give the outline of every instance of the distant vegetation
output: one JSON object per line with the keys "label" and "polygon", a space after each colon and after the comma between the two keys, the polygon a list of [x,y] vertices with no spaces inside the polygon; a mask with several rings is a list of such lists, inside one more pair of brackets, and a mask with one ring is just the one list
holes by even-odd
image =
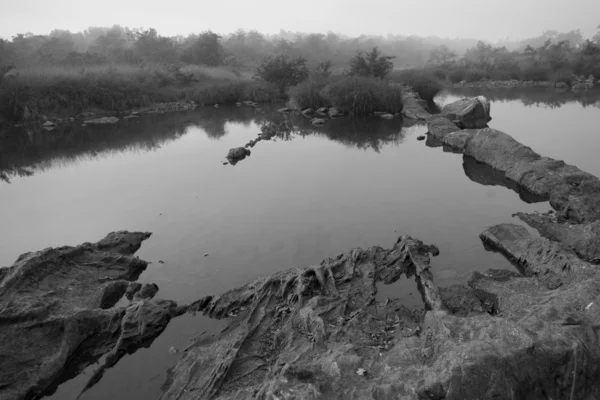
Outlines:
{"label": "distant vegetation", "polygon": [[[600,34],[585,41],[579,31],[560,33],[551,31],[528,41],[503,43],[501,47],[477,41],[395,36],[362,36],[355,38],[334,34],[304,34],[281,31],[278,35],[267,36],[254,31],[240,31],[224,36],[208,31],[184,37],[166,37],[151,29],[131,29],[115,26],[110,28],[93,27],[78,33],[56,30],[47,35],[20,34],[9,40],[0,39],[0,120],[17,121],[38,119],[44,115],[70,115],[92,108],[120,111],[164,101],[191,100],[206,104],[223,104],[246,100],[269,102],[291,96],[300,106],[313,108],[334,103],[348,107],[348,96],[370,100],[376,92],[382,99],[372,107],[397,108],[397,89],[383,90],[398,85],[385,83],[390,81],[410,85],[428,102],[449,82],[509,79],[568,81],[573,74],[600,76]],[[348,112],[361,113],[368,108],[358,99]]]}

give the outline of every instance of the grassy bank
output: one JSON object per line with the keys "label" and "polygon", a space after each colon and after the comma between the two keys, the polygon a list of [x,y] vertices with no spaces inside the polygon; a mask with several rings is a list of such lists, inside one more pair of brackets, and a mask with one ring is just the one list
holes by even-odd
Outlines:
{"label": "grassy bank", "polygon": [[48,116],[55,115],[63,116],[76,114],[87,109],[99,109],[111,111],[123,111],[160,102],[184,100],[192,100],[201,104],[231,104],[239,101],[250,100],[258,102],[269,102],[279,97],[277,90],[268,84],[251,80],[249,76],[241,76],[224,67],[215,67],[159,65],[119,65],[115,66],[95,66],[80,68],[34,68],[13,70],[3,78],[0,94],[0,119],[10,122],[16,122],[39,119],[44,115]]}

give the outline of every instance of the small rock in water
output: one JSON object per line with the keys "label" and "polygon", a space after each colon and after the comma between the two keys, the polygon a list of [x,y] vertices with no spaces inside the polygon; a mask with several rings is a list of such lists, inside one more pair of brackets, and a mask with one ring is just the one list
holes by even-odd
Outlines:
{"label": "small rock in water", "polygon": [[209,253],[205,253],[204,256],[205,257],[209,256]]}
{"label": "small rock in water", "polygon": [[230,162],[224,162],[221,164],[226,165],[230,164],[228,163]]}
{"label": "small rock in water", "polygon": [[55,123],[50,121],[46,121],[43,125],[42,123],[42,127],[53,127],[57,125]]}
{"label": "small rock in water", "polygon": [[367,371],[365,369],[361,368],[359,368],[356,372],[357,375],[361,376],[365,376],[367,373]]}
{"label": "small rock in water", "polygon": [[236,102],[236,106],[238,106],[238,107],[242,105],[242,103],[238,102]]}
{"label": "small rock in water", "polygon": [[392,114],[386,113],[388,114],[384,114],[380,116],[381,118],[390,120],[394,118],[394,115]]}
{"label": "small rock in water", "polygon": [[324,119],[320,118],[316,118],[311,121],[313,125],[318,126],[324,125],[325,121]]}
{"label": "small rock in water", "polygon": [[179,351],[173,346],[171,346],[171,348],[169,350],[169,354],[175,354]]}
{"label": "small rock in water", "polygon": [[284,107],[277,110],[279,112],[285,113],[293,111],[288,107]]}
{"label": "small rock in water", "polygon": [[219,104],[215,104],[214,107],[215,108],[219,108]]}
{"label": "small rock in water", "polygon": [[426,136],[422,135],[421,135],[417,137],[417,140],[421,141],[426,139]]}
{"label": "small rock in water", "polygon": [[161,264],[164,264],[164,261],[163,260],[159,260],[160,265]]}

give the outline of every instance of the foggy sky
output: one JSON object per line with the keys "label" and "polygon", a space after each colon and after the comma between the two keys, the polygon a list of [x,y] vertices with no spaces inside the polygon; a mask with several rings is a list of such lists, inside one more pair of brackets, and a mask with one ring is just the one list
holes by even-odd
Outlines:
{"label": "foggy sky", "polygon": [[3,4],[0,8],[0,37],[9,38],[18,33],[48,34],[52,29],[65,29],[74,32],[83,30],[90,26],[110,26],[117,24],[133,28],[156,28],[160,34],[168,36],[185,35],[211,29],[218,33],[229,33],[239,29],[255,29],[264,33],[278,33],[280,29],[308,32],[334,32],[356,36],[362,34],[389,34],[452,37],[464,37],[491,40],[507,38],[518,39],[537,36],[546,30],[566,31],[580,28],[585,38],[593,36],[600,21],[600,0],[301,0],[297,1],[283,0],[104,0],[100,1],[72,0],[1,0]]}

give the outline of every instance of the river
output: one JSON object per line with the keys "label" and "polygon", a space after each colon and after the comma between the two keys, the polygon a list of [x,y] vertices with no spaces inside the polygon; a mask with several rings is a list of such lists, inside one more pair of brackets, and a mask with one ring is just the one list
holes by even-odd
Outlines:
{"label": "river", "polygon": [[[137,254],[151,263],[140,281],[158,283],[160,297],[187,303],[209,294],[216,294],[282,269],[312,264],[355,247],[391,247],[399,235],[408,234],[439,247],[441,254],[432,261],[437,285],[464,283],[471,272],[495,268],[514,268],[500,255],[485,251],[477,235],[488,226],[508,222],[521,223],[510,216],[515,212],[548,211],[550,206],[508,184],[498,173],[461,155],[428,147],[416,138],[427,131],[425,125],[403,126],[401,122],[376,119],[328,121],[324,127],[314,128],[301,120],[287,121],[293,132],[270,141],[260,141],[252,150],[252,155],[234,166],[222,164],[229,148],[242,146],[259,134],[262,122],[283,120],[281,114],[256,114],[251,107],[202,108],[185,113],[148,116],[107,127],[67,127],[48,132],[35,129],[12,131],[0,141],[0,243],[0,265],[11,265],[19,254],[52,246],[72,245],[97,240],[114,230],[140,230],[154,233]],[[490,126],[508,133],[541,154],[563,160],[600,177],[599,149],[600,103],[598,93],[558,98],[552,91],[514,90],[487,93],[492,100]],[[80,399],[157,399],[167,368],[175,364],[179,355],[168,350],[184,348],[189,339],[207,329],[218,329],[220,323],[198,316],[187,315],[173,320],[164,333],[148,348],[125,357]],[[402,280],[391,286],[381,286],[379,296],[400,297],[408,306],[423,307],[414,282]],[[75,399],[95,367],[91,366],[84,374],[61,385],[51,399]],[[464,92],[442,93],[436,100],[440,106],[459,98]]]}

